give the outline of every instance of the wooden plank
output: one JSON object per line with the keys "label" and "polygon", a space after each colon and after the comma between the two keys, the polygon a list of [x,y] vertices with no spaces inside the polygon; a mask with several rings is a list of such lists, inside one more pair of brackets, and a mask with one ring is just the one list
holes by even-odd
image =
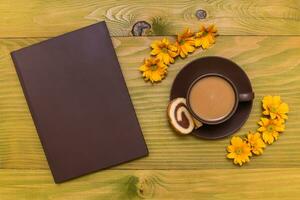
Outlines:
{"label": "wooden plank", "polygon": [[[14,1],[2,1],[0,4],[0,37],[51,37],[100,21],[105,20],[108,24],[112,36],[130,36],[133,25],[138,21],[146,21],[152,25],[152,35],[172,35],[182,31],[186,27],[190,27],[198,29],[198,24],[202,23],[216,23],[219,28],[220,35],[300,35],[300,14],[299,9],[300,5],[300,1],[296,0],[274,0],[271,2],[263,0],[258,0],[239,1],[231,0],[209,1],[193,1],[179,0],[175,1],[147,0],[142,1],[130,0],[71,0],[54,1],[34,0],[16,0]],[[200,10],[206,11],[206,18],[199,20],[195,14]]]}
{"label": "wooden plank", "polygon": [[[256,97],[250,118],[245,125],[237,134],[244,134],[248,131],[257,129],[256,121],[260,118],[260,101],[264,95],[273,94],[281,95],[284,101],[289,103],[291,110],[287,124],[287,130],[274,145],[268,147],[264,155],[255,158],[243,168],[278,167],[300,167],[300,159],[299,155],[300,149],[300,116],[299,112],[300,106],[300,62],[299,58],[300,52],[300,37],[270,36],[222,36],[217,39],[216,45],[204,52],[199,50],[184,60],[178,59],[175,64],[170,66],[167,78],[160,84],[152,85],[143,81],[137,68],[142,62],[143,58],[149,55],[149,45],[156,37],[142,37],[138,38],[126,37],[113,38],[114,45],[141,125],[150,153],[149,157],[145,158],[119,166],[113,169],[199,169],[222,168],[237,168],[225,158],[225,148],[229,143],[229,138],[211,141],[197,139],[192,136],[181,137],[172,131],[168,124],[165,114],[170,88],[176,74],[189,62],[197,58],[210,55],[216,55],[230,58],[242,66],[252,81]],[[0,40],[0,168],[11,168],[48,169],[44,154],[39,141],[11,59],[8,53],[11,51],[45,39],[45,38],[35,39],[10,39]]]}
{"label": "wooden plank", "polygon": [[291,168],[287,169],[283,168],[274,169],[266,168],[266,169],[230,170],[220,170],[216,169],[204,170],[116,170],[108,170],[96,173],[73,180],[59,185],[55,185],[48,170],[0,170],[0,200],[25,199],[35,200],[46,199],[68,200],[87,199],[120,199],[124,200],[129,199],[200,199],[250,199],[257,200],[261,199],[280,200],[285,200],[297,199],[300,194],[300,168]]}

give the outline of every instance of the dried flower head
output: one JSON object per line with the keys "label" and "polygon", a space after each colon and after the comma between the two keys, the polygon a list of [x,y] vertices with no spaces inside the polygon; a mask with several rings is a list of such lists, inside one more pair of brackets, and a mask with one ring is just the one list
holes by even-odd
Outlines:
{"label": "dried flower head", "polygon": [[243,163],[249,162],[251,160],[248,158],[252,156],[251,149],[247,143],[241,138],[237,136],[233,136],[231,140],[231,146],[230,144],[227,148],[228,153],[226,158],[233,159],[234,164],[239,164],[240,166],[244,164]]}
{"label": "dried flower head", "polygon": [[169,63],[174,63],[174,58],[178,55],[177,52],[177,48],[175,45],[171,44],[167,38],[163,38],[162,40],[158,40],[153,42],[151,45],[152,48],[151,55],[153,55],[160,59],[162,61],[167,65],[171,64]]}
{"label": "dried flower head", "polygon": [[189,53],[191,53],[195,51],[195,46],[194,48],[195,43],[194,34],[188,27],[181,35],[177,35],[177,39],[175,44],[177,48],[177,51],[181,58],[185,58],[188,54]]}
{"label": "dried flower head", "polygon": [[262,101],[263,105],[263,110],[264,108],[263,114],[265,115],[269,115],[271,119],[276,119],[274,118],[281,119],[288,119],[287,113],[289,112],[289,107],[287,103],[282,102],[280,96],[265,96]]}
{"label": "dried flower head", "polygon": [[215,43],[215,38],[217,35],[217,30],[215,26],[216,25],[211,25],[206,28],[206,27],[202,25],[200,28],[200,31],[195,34],[195,46],[198,47],[203,47],[201,48],[206,49],[208,48],[213,44]]}
{"label": "dried flower head", "polygon": [[159,58],[151,57],[149,58],[144,60],[144,64],[143,65],[139,67],[139,69],[143,74],[143,76],[146,81],[150,80],[152,83],[161,81],[166,75],[167,73],[167,65],[164,64]]}
{"label": "dried flower head", "polygon": [[259,155],[263,153],[263,149],[267,146],[266,145],[262,139],[261,136],[261,134],[257,132],[255,133],[251,133],[251,132],[247,134],[247,136],[246,140],[248,144],[251,149],[251,152],[255,154],[255,155]]}
{"label": "dried flower head", "polygon": [[261,118],[261,122],[260,120],[258,123],[260,126],[260,128],[258,128],[258,131],[262,133],[262,137],[265,143],[271,144],[276,140],[278,139],[279,133],[279,132],[283,132],[285,128],[284,121],[281,119],[275,119]]}

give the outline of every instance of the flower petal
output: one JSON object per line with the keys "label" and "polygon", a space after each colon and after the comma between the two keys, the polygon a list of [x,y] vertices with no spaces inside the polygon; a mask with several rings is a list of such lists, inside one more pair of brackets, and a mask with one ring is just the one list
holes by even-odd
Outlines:
{"label": "flower petal", "polygon": [[176,46],[174,45],[169,45],[169,50],[174,52],[178,50]]}
{"label": "flower petal", "polygon": [[169,55],[173,58],[175,58],[178,54],[176,52],[172,51],[168,51]]}
{"label": "flower petal", "polygon": [[187,57],[186,56],[186,54],[182,51],[180,51],[180,56],[183,58]]}
{"label": "flower petal", "polygon": [[257,131],[262,132],[266,130],[266,128],[265,127],[261,127],[257,129]]}
{"label": "flower petal", "polygon": [[139,70],[143,72],[148,70],[148,67],[145,65],[143,65],[139,67]]}
{"label": "flower petal", "polygon": [[270,115],[271,119],[275,119],[277,116],[277,115],[271,112],[270,111]]}
{"label": "flower petal", "polygon": [[269,124],[270,120],[267,118],[263,118],[265,117],[261,118],[262,123],[264,126]]}
{"label": "flower petal", "polygon": [[197,38],[196,40],[195,38],[195,47],[200,47],[202,44],[202,39],[201,38]]}
{"label": "flower petal", "polygon": [[238,136],[234,136],[233,138],[232,136],[231,143],[232,145],[237,146],[241,144],[242,142],[243,144],[243,142],[242,138]]}
{"label": "flower petal", "polygon": [[262,139],[263,137],[264,142],[269,143],[267,144],[272,144],[274,142],[274,138],[272,134],[268,132],[263,132]]}
{"label": "flower petal", "polygon": [[207,49],[210,45],[208,40],[207,39],[203,39],[202,42],[202,47],[203,49]]}
{"label": "flower petal", "polygon": [[215,25],[213,24],[209,26],[208,29],[209,32],[216,33],[217,31],[217,29]]}
{"label": "flower petal", "polygon": [[167,38],[163,38],[162,41],[162,43],[166,44],[168,47],[169,43],[169,40]]}
{"label": "flower petal", "polygon": [[273,99],[273,104],[278,105],[282,104],[281,103],[281,99],[280,96],[273,96],[273,97],[272,101]]}
{"label": "flower petal", "polygon": [[235,159],[235,154],[233,153],[229,153],[228,155],[227,153],[227,158],[233,159],[234,157]]}
{"label": "flower petal", "polygon": [[166,64],[169,64],[170,62],[169,55],[167,54],[165,54],[161,57],[163,58],[163,62]]}
{"label": "flower petal", "polygon": [[187,52],[191,53],[195,51],[195,48],[192,46],[190,46],[186,45]]}
{"label": "flower petal", "polygon": [[161,41],[155,40],[157,41],[153,41],[150,46],[153,48],[160,48],[158,47],[160,42]]}
{"label": "flower petal", "polygon": [[284,103],[281,103],[279,107],[278,108],[278,112],[283,113],[288,113],[289,112],[289,108],[288,104]]}
{"label": "flower petal", "polygon": [[265,110],[264,112],[263,110],[263,115],[269,115],[271,113],[267,110]]}

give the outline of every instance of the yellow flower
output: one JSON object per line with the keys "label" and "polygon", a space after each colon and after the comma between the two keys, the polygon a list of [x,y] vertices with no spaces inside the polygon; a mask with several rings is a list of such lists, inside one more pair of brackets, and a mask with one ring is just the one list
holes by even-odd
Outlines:
{"label": "yellow flower", "polygon": [[196,33],[195,38],[195,46],[198,47],[202,46],[203,49],[207,49],[209,47],[213,44],[215,43],[215,38],[217,35],[217,30],[215,26],[213,25],[211,25],[206,28],[202,25],[200,28],[200,31]]}
{"label": "yellow flower", "polygon": [[152,49],[151,54],[152,55],[156,56],[166,64],[174,63],[174,58],[178,55],[177,52],[177,48],[175,45],[171,44],[167,38],[165,38],[160,41],[154,41],[151,45]]}
{"label": "yellow flower", "polygon": [[152,57],[149,58],[144,60],[144,64],[138,68],[142,73],[143,71],[143,76],[146,81],[149,80],[153,83],[153,82],[157,82],[160,81],[166,76],[168,67],[158,58]]}
{"label": "yellow flower", "polygon": [[177,39],[175,43],[175,44],[177,48],[177,53],[183,58],[184,58],[190,53],[194,52],[195,50],[194,44],[195,44],[194,38],[194,34],[189,28],[185,30],[183,34],[179,35],[177,35]]}
{"label": "yellow flower", "polygon": [[267,147],[266,146],[262,139],[261,138],[261,134],[257,132],[255,133],[248,133],[247,138],[247,140],[246,138],[248,144],[251,149],[251,152],[257,155],[259,155],[263,153],[263,148]]}
{"label": "yellow flower", "polygon": [[270,115],[271,119],[276,119],[274,118],[281,119],[288,119],[288,116],[286,115],[289,111],[289,108],[287,103],[282,102],[280,96],[265,96],[262,101],[263,105],[263,110],[264,108],[263,114],[266,115]]}
{"label": "yellow flower", "polygon": [[234,136],[231,140],[231,146],[230,144],[227,148],[228,153],[229,152],[227,155],[227,158],[234,159],[234,164],[239,164],[240,166],[244,163],[249,162],[249,157],[252,156],[250,147],[248,145],[245,141],[242,140],[242,138]]}
{"label": "yellow flower", "polygon": [[285,128],[285,125],[282,123],[285,122],[281,119],[274,119],[262,118],[260,119],[262,120],[257,123],[262,127],[258,128],[258,131],[262,133],[262,137],[265,143],[271,144],[275,141],[273,140],[277,140],[279,135],[279,132],[283,132]]}

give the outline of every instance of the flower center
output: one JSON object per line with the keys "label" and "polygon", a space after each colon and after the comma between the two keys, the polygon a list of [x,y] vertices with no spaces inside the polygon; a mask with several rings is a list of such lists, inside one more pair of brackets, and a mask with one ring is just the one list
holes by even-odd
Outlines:
{"label": "flower center", "polygon": [[203,36],[205,36],[209,33],[206,31],[205,31],[203,32]]}
{"label": "flower center", "polygon": [[243,152],[242,148],[237,148],[235,151],[235,152],[237,155],[241,155]]}
{"label": "flower center", "polygon": [[168,53],[168,49],[165,47],[161,49],[163,53]]}
{"label": "flower center", "polygon": [[270,111],[274,113],[278,110],[274,107],[271,107],[270,110]]}
{"label": "flower center", "polygon": [[157,65],[156,64],[152,64],[150,68],[151,68],[152,72],[153,71],[157,70]]}
{"label": "flower center", "polygon": [[268,132],[273,132],[275,129],[276,128],[272,125],[269,125],[267,128]]}
{"label": "flower center", "polygon": [[184,45],[185,44],[185,40],[180,40],[179,43],[180,45]]}

